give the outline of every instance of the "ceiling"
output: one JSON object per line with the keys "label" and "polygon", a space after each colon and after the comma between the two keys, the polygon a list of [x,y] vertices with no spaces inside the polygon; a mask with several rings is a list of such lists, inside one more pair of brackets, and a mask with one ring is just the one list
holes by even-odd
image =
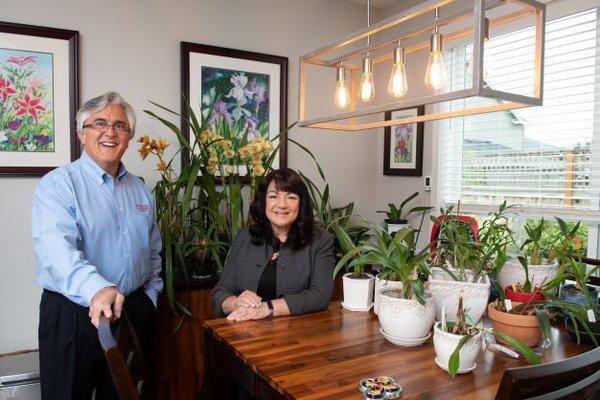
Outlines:
{"label": "ceiling", "polygon": [[[371,7],[375,8],[380,9],[384,8],[392,4],[396,4],[401,2],[403,0],[371,0]],[[366,5],[366,0],[346,0],[348,1],[359,4]]]}

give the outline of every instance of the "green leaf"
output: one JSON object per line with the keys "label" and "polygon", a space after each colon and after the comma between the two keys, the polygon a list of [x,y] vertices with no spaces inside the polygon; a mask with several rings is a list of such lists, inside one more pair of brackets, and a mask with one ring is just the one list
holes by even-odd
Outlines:
{"label": "green leaf", "polygon": [[473,335],[469,335],[467,334],[460,340],[455,349],[451,355],[449,359],[448,366],[448,371],[450,375],[454,378],[458,371],[460,364],[460,349],[467,343],[472,339]]}
{"label": "green leaf", "polygon": [[535,354],[531,348],[527,346],[522,342],[514,337],[503,332],[495,331],[494,334],[499,337],[503,339],[504,341],[508,343],[514,348],[522,355],[532,364],[541,364],[541,360],[539,356]]}
{"label": "green leaf", "polygon": [[[320,176],[325,182],[325,175],[321,167],[313,153],[306,147],[295,140],[288,137],[288,139],[287,140],[293,143],[299,147],[307,153],[314,161],[317,167]],[[296,124],[297,122],[292,125],[292,126]]]}

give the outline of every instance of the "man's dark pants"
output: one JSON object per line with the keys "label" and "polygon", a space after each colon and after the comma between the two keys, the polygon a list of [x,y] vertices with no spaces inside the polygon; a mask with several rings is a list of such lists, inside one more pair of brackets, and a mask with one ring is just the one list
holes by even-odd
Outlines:
{"label": "man's dark pants", "polygon": [[[90,400],[95,387],[97,400],[119,399],[104,357],[98,338],[98,332],[88,316],[89,309],[76,304],[60,294],[44,289],[40,304],[39,341],[41,384],[42,400]],[[149,358],[151,347],[152,319],[154,311],[154,304],[141,288],[126,297],[124,307],[138,335],[145,356]]]}

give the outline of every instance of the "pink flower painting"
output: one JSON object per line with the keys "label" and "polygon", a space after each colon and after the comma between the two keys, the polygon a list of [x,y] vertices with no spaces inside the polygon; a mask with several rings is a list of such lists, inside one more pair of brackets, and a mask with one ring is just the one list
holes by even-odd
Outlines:
{"label": "pink flower painting", "polygon": [[53,67],[51,54],[9,49],[0,49],[0,132],[4,140],[0,140],[0,152],[54,152],[55,140],[52,83]]}

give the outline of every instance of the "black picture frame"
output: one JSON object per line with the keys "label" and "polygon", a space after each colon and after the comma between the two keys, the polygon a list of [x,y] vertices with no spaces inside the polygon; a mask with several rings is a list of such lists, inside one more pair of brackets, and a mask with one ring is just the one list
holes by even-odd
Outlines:
{"label": "black picture frame", "polygon": [[[423,162],[424,126],[424,122],[420,122],[411,124],[397,125],[384,128],[384,141],[383,174],[394,176],[422,176]],[[412,142],[411,155],[414,162],[400,163],[392,159],[392,146],[397,147],[392,142],[395,137],[392,137],[392,131],[399,129],[406,129],[406,127],[410,127],[410,132],[417,133],[411,136]],[[403,117],[424,115],[424,106],[414,107],[385,112],[385,120],[392,120],[396,113]]]}
{"label": "black picture frame", "polygon": [[[269,107],[277,107],[278,118],[273,118],[278,125],[276,129],[270,130],[270,137],[274,137],[274,133],[278,134],[287,127],[287,117],[288,67],[288,58],[286,57],[202,44],[187,42],[181,42],[180,48],[181,64],[181,92],[184,98],[181,105],[181,129],[185,138],[190,141],[190,133],[188,103],[194,110],[194,96],[191,89],[192,82],[197,82],[202,77],[194,76],[202,73],[196,70],[191,72],[191,56],[197,56],[204,57],[214,63],[214,58],[204,56],[218,56],[219,62],[223,61],[223,65],[218,68],[231,69],[224,65],[240,65],[240,60],[248,60],[269,69],[272,75],[278,79],[277,104],[271,104],[274,96],[269,92],[270,100]],[[287,166],[287,134],[283,133],[279,139],[279,159],[274,168],[283,168]],[[182,166],[186,166],[189,161],[189,153],[185,150],[182,154]],[[250,179],[246,176],[242,178],[242,182],[247,183]],[[268,123],[274,123],[270,119]]]}
{"label": "black picture frame", "polygon": [[[52,109],[53,146],[52,150],[36,151],[27,149],[19,150],[19,145],[24,145],[29,141],[33,141],[33,137],[19,136],[10,136],[8,140],[16,141],[17,151],[8,150],[0,151],[0,176],[41,176],[59,166],[78,158],[81,152],[76,131],[76,115],[79,105],[79,35],[78,31],[5,22],[0,22],[0,39],[0,51],[7,53],[37,53],[47,55],[51,61],[51,96],[38,102],[44,106],[45,111]],[[32,102],[36,97],[36,90],[28,87],[24,90],[18,86],[16,95],[20,101],[25,100],[25,94],[29,94],[29,98]],[[16,54],[11,62],[14,68],[32,68],[38,62],[36,56],[29,61],[31,65],[25,64],[19,65]],[[1,98],[3,107],[19,108],[14,101]],[[0,125],[0,130],[7,131],[12,129]],[[45,39],[39,41],[31,40],[31,37]],[[16,119],[8,122],[24,124]],[[23,121],[31,115],[21,115]],[[9,57],[0,62],[8,63]],[[35,125],[39,124],[36,113]],[[39,135],[47,134],[40,129]],[[26,57],[21,57],[22,62],[26,61]],[[4,77],[9,80],[9,72]],[[9,136],[5,132],[5,137],[0,140],[5,139]],[[7,124],[5,119],[1,124]],[[46,39],[53,39],[49,43]],[[17,115],[13,109],[13,116]]]}

